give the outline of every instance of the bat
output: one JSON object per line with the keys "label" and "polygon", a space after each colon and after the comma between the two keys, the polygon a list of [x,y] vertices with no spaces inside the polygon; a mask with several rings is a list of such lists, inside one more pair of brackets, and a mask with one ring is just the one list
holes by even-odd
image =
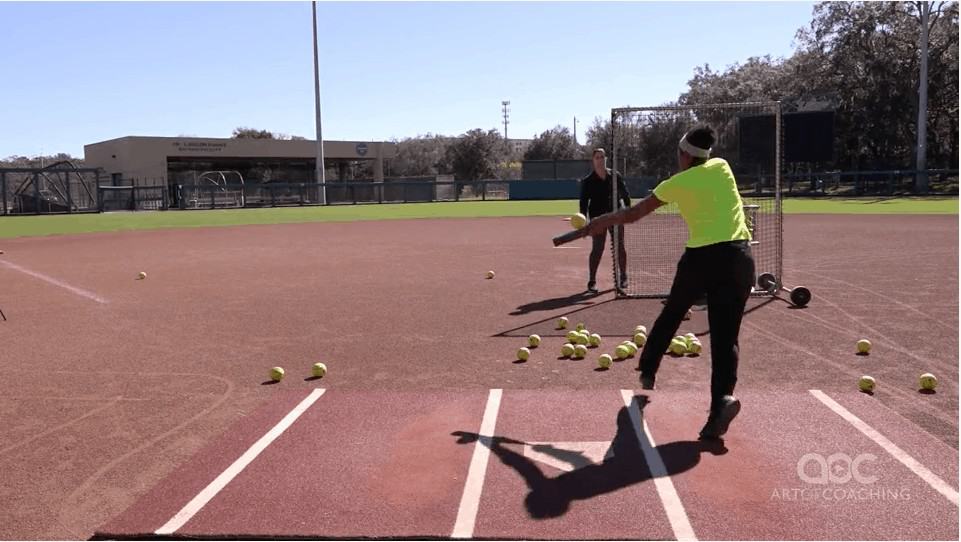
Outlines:
{"label": "bat", "polygon": [[553,238],[553,245],[556,247],[570,242],[588,236],[587,226],[566,233]]}

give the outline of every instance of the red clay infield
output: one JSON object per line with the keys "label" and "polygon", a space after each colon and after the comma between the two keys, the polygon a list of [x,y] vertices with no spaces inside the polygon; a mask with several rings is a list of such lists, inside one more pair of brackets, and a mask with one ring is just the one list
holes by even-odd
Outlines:
{"label": "red clay infield", "polygon": [[[184,527],[184,533],[215,537],[231,535],[345,537],[451,536],[477,442],[457,442],[479,431],[490,389],[504,389],[473,530],[478,537],[541,538],[674,538],[677,533],[638,445],[627,446],[621,390],[636,387],[635,359],[595,372],[592,360],[560,360],[556,318],[565,315],[605,337],[604,351],[641,323],[651,326],[661,305],[655,300],[613,300],[610,291],[593,299],[577,295],[585,284],[587,241],[554,250],[548,240],[567,226],[556,217],[309,224],[103,234],[5,240],[0,258],[2,367],[7,378],[0,380],[0,539],[85,539],[97,534],[151,533],[316,387],[328,391]],[[709,387],[710,346],[705,313],[698,313],[680,329],[701,335],[706,348],[702,356],[666,359],[644,414],[693,532],[698,538],[954,538],[958,525],[958,506],[808,392],[821,390],[958,493],[958,227],[957,216],[787,216],[785,220],[785,283],[811,287],[815,300],[801,311],[780,300],[753,300],[742,330],[739,388],[746,407],[725,442],[726,453],[695,443]],[[802,455],[876,455],[869,463],[883,486],[910,498],[835,502],[772,500],[773,489],[801,487],[796,467]],[[614,459],[567,472],[556,461],[584,459],[552,443],[594,443],[616,441]],[[527,363],[515,363],[514,354],[531,332],[545,339]],[[921,372],[937,373],[941,383],[936,394],[918,394],[916,380]],[[880,383],[874,397],[855,391],[861,374],[872,374]],[[285,366],[288,378],[278,384],[264,384],[270,366]],[[326,362],[331,372],[321,381],[307,378],[313,361]],[[854,342],[864,336],[875,344],[870,356],[854,356]],[[551,465],[524,455],[524,449],[558,456]],[[603,275],[599,287],[609,290],[611,278]]]}

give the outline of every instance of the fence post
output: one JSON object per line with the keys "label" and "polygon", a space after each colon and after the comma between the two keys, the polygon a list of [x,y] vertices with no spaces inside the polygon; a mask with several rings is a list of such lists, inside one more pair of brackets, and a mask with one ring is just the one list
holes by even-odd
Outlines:
{"label": "fence post", "polygon": [[40,199],[39,178],[39,174],[34,172],[33,177],[35,200],[35,214],[41,214],[40,205]]}
{"label": "fence post", "polygon": [[487,186],[487,182],[486,181],[482,181],[481,183],[482,187],[482,201],[486,201]]}
{"label": "fence post", "polygon": [[385,184],[385,181],[381,181],[377,186],[378,194],[378,203],[382,204],[383,202],[383,192]]}
{"label": "fence post", "polygon": [[0,172],[0,190],[2,190],[2,200],[3,204],[2,213],[0,213],[6,215],[8,207],[7,206],[7,199],[6,176],[6,172]]}
{"label": "fence post", "polygon": [[68,214],[72,214],[73,210],[73,203],[71,185],[70,178],[70,174],[68,171],[65,175],[66,182],[64,187],[66,192],[66,199]]}

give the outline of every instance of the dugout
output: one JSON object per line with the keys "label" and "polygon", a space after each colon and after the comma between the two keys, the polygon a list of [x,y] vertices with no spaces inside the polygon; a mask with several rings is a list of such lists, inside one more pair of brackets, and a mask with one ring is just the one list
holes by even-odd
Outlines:
{"label": "dugout", "polygon": [[[309,183],[315,181],[315,166],[316,146],[314,140],[292,140],[128,136],[84,146],[85,166],[103,169],[109,180],[108,184],[147,187],[163,186],[173,191],[174,186],[198,184],[208,172],[232,172],[226,176],[250,184],[281,183]],[[338,141],[324,141],[324,153],[327,182],[346,181],[358,164],[369,165],[374,181],[384,181],[384,161],[396,156],[396,144],[389,142]]]}

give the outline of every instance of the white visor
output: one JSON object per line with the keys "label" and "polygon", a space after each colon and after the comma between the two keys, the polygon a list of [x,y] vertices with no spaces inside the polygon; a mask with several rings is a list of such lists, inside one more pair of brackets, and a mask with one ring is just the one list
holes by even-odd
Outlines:
{"label": "white visor", "polygon": [[695,146],[691,144],[687,141],[685,136],[680,140],[678,145],[681,150],[694,157],[699,158],[709,158],[711,149],[703,149]]}

